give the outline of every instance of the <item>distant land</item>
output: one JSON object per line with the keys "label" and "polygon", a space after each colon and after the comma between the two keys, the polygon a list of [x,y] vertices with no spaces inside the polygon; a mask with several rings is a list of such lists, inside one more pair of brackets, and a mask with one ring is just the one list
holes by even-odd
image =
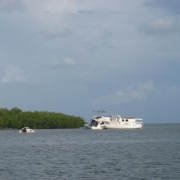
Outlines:
{"label": "distant land", "polygon": [[60,129],[75,128],[79,128],[84,126],[85,122],[83,118],[74,116],[72,115],[68,115],[61,113],[57,112],[39,111],[23,111],[20,109],[16,107],[15,107],[11,109],[4,108],[0,108],[0,129],[20,129],[23,127],[27,126],[34,129]]}

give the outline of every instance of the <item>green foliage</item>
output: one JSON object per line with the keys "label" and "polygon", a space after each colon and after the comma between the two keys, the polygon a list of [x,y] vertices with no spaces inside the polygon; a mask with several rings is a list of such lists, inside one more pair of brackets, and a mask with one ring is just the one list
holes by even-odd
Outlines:
{"label": "green foliage", "polygon": [[26,111],[24,112],[20,109],[16,107],[9,110],[6,108],[0,108],[0,129],[12,128],[13,129],[19,129],[26,126],[36,129],[51,129],[70,128],[78,128],[83,127],[85,122],[83,118],[70,115],[66,115],[61,113],[42,111]]}

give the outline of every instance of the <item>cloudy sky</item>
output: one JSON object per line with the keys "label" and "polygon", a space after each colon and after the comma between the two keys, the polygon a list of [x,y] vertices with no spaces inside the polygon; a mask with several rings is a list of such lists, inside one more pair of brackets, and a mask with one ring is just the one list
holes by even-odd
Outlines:
{"label": "cloudy sky", "polygon": [[123,116],[133,116],[143,118],[145,123],[180,123],[180,38],[180,0],[174,0],[59,0],[0,0],[0,106],[9,108],[17,107],[25,111],[33,110],[52,111],[83,117],[87,122],[93,114],[93,110],[106,110],[108,115],[115,114],[119,114]]}

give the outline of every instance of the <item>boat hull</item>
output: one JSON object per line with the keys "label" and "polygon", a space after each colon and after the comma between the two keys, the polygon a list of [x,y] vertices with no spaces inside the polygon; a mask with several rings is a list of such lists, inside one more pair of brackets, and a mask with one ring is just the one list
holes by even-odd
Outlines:
{"label": "boat hull", "polygon": [[143,125],[141,124],[132,124],[134,125],[126,124],[107,124],[105,125],[107,129],[142,129]]}
{"label": "boat hull", "polygon": [[29,128],[29,127],[26,127],[22,128],[20,131],[19,129],[19,133],[34,133],[36,131],[32,129]]}
{"label": "boat hull", "polygon": [[107,129],[106,126],[102,125],[104,126],[101,125],[95,126],[90,126],[89,124],[85,124],[84,126],[86,129],[99,130]]}

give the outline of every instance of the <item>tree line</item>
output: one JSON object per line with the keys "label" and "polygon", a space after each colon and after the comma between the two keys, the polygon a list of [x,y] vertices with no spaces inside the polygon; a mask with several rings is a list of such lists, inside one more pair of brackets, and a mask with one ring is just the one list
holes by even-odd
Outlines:
{"label": "tree line", "polygon": [[74,116],[72,115],[66,115],[62,113],[53,112],[41,111],[23,111],[20,109],[16,107],[15,107],[11,109],[4,108],[0,108],[0,129],[20,129],[23,127],[27,127],[25,126],[35,129],[53,129],[78,128],[83,127],[85,122],[83,118]]}

